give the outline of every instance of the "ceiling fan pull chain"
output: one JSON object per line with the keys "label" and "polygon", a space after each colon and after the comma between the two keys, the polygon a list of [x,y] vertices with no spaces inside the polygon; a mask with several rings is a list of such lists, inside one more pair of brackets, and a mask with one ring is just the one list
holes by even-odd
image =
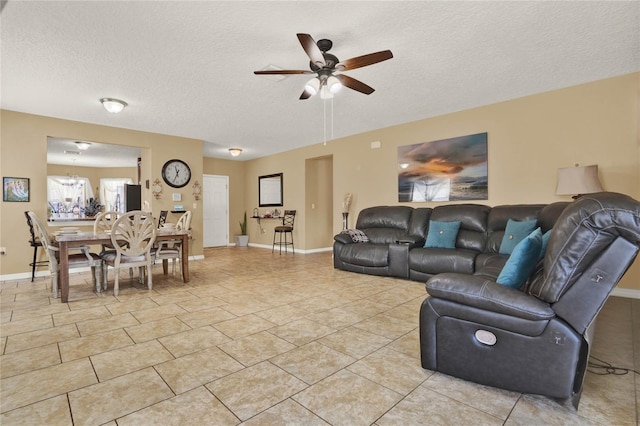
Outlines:
{"label": "ceiling fan pull chain", "polygon": [[334,100],[332,96],[331,101],[331,140],[333,140],[335,139],[334,134]]}
{"label": "ceiling fan pull chain", "polygon": [[326,117],[326,99],[323,99],[323,122],[324,140],[324,146],[326,146],[326,140],[327,142],[326,133]]}

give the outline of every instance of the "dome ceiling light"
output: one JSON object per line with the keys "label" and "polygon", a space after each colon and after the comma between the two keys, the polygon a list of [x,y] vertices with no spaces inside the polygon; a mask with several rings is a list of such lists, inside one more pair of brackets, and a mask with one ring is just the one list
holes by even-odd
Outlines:
{"label": "dome ceiling light", "polygon": [[106,110],[111,113],[118,113],[122,111],[128,104],[124,101],[118,99],[112,98],[101,98],[100,101]]}

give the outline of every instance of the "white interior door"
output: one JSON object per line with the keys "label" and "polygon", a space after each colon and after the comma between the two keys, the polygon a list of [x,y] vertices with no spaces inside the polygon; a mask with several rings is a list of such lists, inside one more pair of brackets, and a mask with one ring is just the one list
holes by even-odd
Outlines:
{"label": "white interior door", "polygon": [[228,186],[228,176],[210,175],[203,175],[203,247],[227,246],[229,241],[229,231],[228,226],[229,222],[228,215],[228,205],[229,201]]}

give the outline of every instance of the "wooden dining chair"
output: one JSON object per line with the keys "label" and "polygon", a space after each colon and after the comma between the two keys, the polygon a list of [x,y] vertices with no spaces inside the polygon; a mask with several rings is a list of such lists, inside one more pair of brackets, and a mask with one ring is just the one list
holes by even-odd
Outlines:
{"label": "wooden dining chair", "polygon": [[38,248],[43,246],[40,240],[36,235],[33,224],[28,211],[24,211],[25,214],[30,233],[30,237],[29,242],[30,246],[34,249],[32,262],[28,265],[32,268],[31,282],[33,282],[35,277],[35,271],[37,267],[44,266],[48,264],[48,260],[38,261],[37,256]]}
{"label": "wooden dining chair", "polygon": [[136,211],[130,211],[117,219],[111,230],[111,241],[115,251],[110,251],[102,255],[105,277],[107,277],[108,267],[113,267],[115,271],[114,288],[114,295],[117,296],[119,292],[119,269],[124,268],[142,267],[146,270],[148,290],[152,290],[152,275],[151,270],[153,259],[151,249],[156,237],[156,227],[150,212]]}
{"label": "wooden dining chair", "polygon": [[[59,298],[59,281],[58,279],[59,265],[57,257],[58,247],[54,245],[44,225],[34,212],[29,211],[28,214],[32,222],[35,231],[49,259],[49,267],[51,275],[52,295],[53,298]],[[69,269],[85,267],[90,267],[92,271],[92,276],[94,287],[98,293],[100,288],[102,269],[102,261],[99,255],[90,252],[88,247],[80,247],[81,252],[77,253],[69,254],[68,259]]]}

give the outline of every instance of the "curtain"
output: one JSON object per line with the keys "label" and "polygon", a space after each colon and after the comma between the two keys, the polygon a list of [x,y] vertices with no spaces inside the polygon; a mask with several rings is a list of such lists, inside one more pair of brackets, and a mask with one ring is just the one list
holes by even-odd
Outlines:
{"label": "curtain", "polygon": [[54,213],[72,212],[76,206],[79,209],[84,208],[89,199],[94,197],[93,191],[89,179],[85,177],[53,176],[48,176],[47,181],[48,195],[47,199],[50,207]]}
{"label": "curtain", "polygon": [[102,178],[100,181],[100,196],[101,202],[105,207],[105,211],[117,211],[124,212],[124,185],[133,183],[132,179],[128,178]]}

